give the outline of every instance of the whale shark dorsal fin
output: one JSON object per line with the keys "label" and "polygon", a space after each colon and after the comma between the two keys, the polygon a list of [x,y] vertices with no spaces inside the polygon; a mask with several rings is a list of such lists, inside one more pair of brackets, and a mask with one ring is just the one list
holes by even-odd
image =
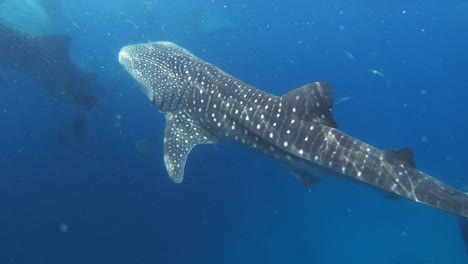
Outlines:
{"label": "whale shark dorsal fin", "polygon": [[199,144],[215,144],[216,142],[214,135],[212,135],[195,121],[190,119],[187,115],[182,112],[177,113],[166,113],[166,126],[164,142],[164,160],[167,171],[170,177],[174,182],[179,183],[183,182],[185,164],[188,156],[192,148]]}
{"label": "whale shark dorsal fin", "polygon": [[315,83],[308,84],[294,90],[282,96],[282,100],[285,109],[292,110],[298,116],[300,120],[322,124],[330,127],[337,128],[337,124],[332,115],[333,97],[333,93],[331,88],[327,83],[321,82],[313,82]]}
{"label": "whale shark dorsal fin", "polygon": [[403,163],[411,167],[416,167],[416,165],[414,159],[414,154],[412,150],[413,149],[405,148],[403,149],[387,150],[383,151],[385,161],[395,164]]}

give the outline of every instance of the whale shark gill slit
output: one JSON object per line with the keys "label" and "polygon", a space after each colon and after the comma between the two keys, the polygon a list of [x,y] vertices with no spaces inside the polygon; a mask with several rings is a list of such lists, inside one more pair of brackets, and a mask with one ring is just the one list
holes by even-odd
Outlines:
{"label": "whale shark gill slit", "polygon": [[200,59],[181,47],[169,42],[151,42],[153,43],[130,45],[122,48],[119,54],[119,61],[135,80],[142,85],[143,90],[156,107],[165,115],[167,120],[164,143],[164,159],[167,171],[173,181],[179,183],[183,181],[185,164],[191,149],[199,144],[215,144],[218,137],[234,141],[281,161],[290,167],[292,172],[306,185],[313,185],[318,179],[335,178],[351,179],[435,208],[468,218],[468,194],[460,191],[416,169],[412,151],[408,149],[390,150],[381,150],[339,131],[332,115],[333,93],[329,85],[322,82],[315,82],[296,89],[282,96],[275,96],[253,87],[239,80],[216,67]]}

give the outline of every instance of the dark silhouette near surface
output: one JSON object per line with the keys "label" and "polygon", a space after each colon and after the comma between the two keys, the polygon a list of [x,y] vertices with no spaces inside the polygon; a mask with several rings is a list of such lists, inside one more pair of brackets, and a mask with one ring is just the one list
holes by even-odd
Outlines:
{"label": "dark silhouette near surface", "polygon": [[[34,37],[17,29],[14,25],[0,18],[0,66],[21,72],[25,74],[53,93],[61,96],[70,97],[78,105],[86,107],[92,107],[97,103],[97,99],[95,95],[100,89],[96,79],[96,73],[87,73],[82,70],[72,62],[69,56],[69,50],[71,43],[71,39],[69,35],[61,34]],[[7,76],[0,75],[0,85],[8,83]]]}

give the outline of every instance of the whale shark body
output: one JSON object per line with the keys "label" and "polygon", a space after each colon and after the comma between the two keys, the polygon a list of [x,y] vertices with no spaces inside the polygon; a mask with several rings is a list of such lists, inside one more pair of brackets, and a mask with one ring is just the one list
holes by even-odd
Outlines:
{"label": "whale shark body", "polygon": [[53,23],[48,11],[38,0],[4,0],[0,2],[0,18],[1,18],[10,22],[20,29],[22,31],[35,36],[39,35],[50,34],[53,30]]}
{"label": "whale shark body", "polygon": [[[33,36],[20,30],[14,25],[0,18],[0,68],[22,72],[33,79],[42,86],[57,94],[71,97],[76,104],[88,107],[93,106],[96,102],[96,98],[93,94],[100,89],[94,73],[88,73],[84,72],[76,65],[71,60],[69,56],[69,48],[71,43],[71,39],[68,35],[62,34],[39,36]],[[6,86],[9,82],[3,72],[0,76],[0,86]]]}
{"label": "whale shark body", "polygon": [[411,149],[406,149],[382,151],[338,130],[332,115],[333,95],[329,85],[322,82],[315,82],[296,89],[282,96],[275,96],[253,87],[231,76],[213,65],[203,61],[181,47],[169,42],[155,42],[151,43],[124,46],[119,53],[119,61],[130,74],[140,83],[145,94],[167,118],[164,142],[164,162],[169,175],[174,182],[179,183],[183,180],[186,160],[192,148],[199,144],[214,144],[219,137],[226,138],[240,143],[286,163],[297,177],[306,185],[313,185],[318,179],[330,177],[340,177],[354,180],[438,209],[464,217],[468,217],[468,194],[457,190],[416,169]]}

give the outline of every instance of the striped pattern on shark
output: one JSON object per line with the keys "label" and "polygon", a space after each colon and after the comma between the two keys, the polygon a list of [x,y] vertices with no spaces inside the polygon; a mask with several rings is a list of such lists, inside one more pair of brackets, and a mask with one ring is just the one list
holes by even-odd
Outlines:
{"label": "striped pattern on shark", "polygon": [[179,183],[183,180],[186,160],[192,148],[199,144],[215,144],[218,137],[226,138],[240,143],[286,163],[297,177],[306,185],[312,185],[318,178],[339,177],[350,179],[373,186],[417,202],[464,217],[468,217],[468,194],[457,190],[416,169],[412,151],[408,149],[382,151],[348,135],[338,130],[332,115],[333,94],[329,85],[322,82],[315,82],[296,89],[282,96],[275,96],[253,87],[237,79],[214,66],[198,58],[178,45],[168,42],[151,42],[153,43],[130,45],[122,48],[119,54],[119,61],[125,68],[141,85],[144,92],[152,102],[167,118],[164,143],[164,161],[169,175],[174,182]]}

